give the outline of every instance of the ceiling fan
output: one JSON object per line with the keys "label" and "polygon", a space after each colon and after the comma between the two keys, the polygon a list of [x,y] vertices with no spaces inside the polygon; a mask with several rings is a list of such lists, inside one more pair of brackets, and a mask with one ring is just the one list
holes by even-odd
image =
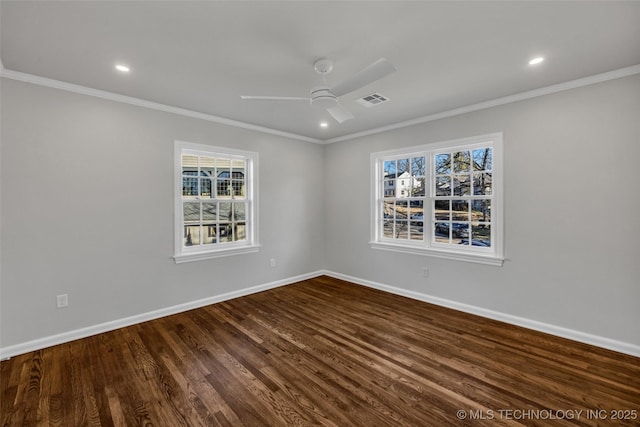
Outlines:
{"label": "ceiling fan", "polygon": [[353,114],[342,105],[337,98],[359,89],[392,73],[397,70],[386,58],[381,58],[363,69],[352,77],[341,83],[333,87],[329,87],[326,82],[326,75],[332,71],[333,67],[333,63],[330,59],[322,58],[314,62],[314,69],[318,74],[322,76],[322,85],[312,88],[308,97],[272,96],[256,96],[242,95],[240,99],[247,100],[290,101],[308,101],[313,107],[325,108],[330,115],[339,123],[354,118]]}

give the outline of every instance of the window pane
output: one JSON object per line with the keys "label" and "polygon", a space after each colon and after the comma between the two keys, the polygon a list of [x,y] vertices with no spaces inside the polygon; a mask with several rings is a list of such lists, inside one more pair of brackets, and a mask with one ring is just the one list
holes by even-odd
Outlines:
{"label": "window pane", "polygon": [[384,197],[395,197],[395,180],[385,180],[384,183]]}
{"label": "window pane", "polygon": [[471,205],[472,209],[472,220],[476,221],[491,222],[491,200],[487,199],[488,200],[474,200]]}
{"label": "window pane", "polygon": [[231,205],[233,205],[229,202],[220,202],[219,205],[218,215],[219,213],[219,219],[223,221],[230,221],[232,218],[232,209]]}
{"label": "window pane", "polygon": [[450,220],[450,200],[434,200],[434,218],[437,220]]}
{"label": "window pane", "polygon": [[458,243],[461,239],[469,237],[469,223],[451,223],[451,234],[453,243]]}
{"label": "window pane", "polygon": [[222,172],[219,176],[217,180],[217,198],[231,198],[231,178],[220,178],[220,175],[229,175],[229,173]]}
{"label": "window pane", "polygon": [[217,197],[224,198],[231,197],[231,183],[232,175],[231,164],[231,160],[227,159],[216,159],[217,182],[216,187]]}
{"label": "window pane", "polygon": [[412,200],[410,203],[409,213],[410,215],[410,219],[415,220],[422,222],[424,218],[424,201],[422,200]]}
{"label": "window pane", "polygon": [[233,160],[231,163],[231,192],[234,197],[243,197],[245,194],[245,162],[240,160]]}
{"label": "window pane", "polygon": [[183,246],[192,246],[200,244],[200,225],[194,226],[184,226],[184,233]]}
{"label": "window pane", "polygon": [[396,197],[399,198],[406,198],[410,196],[410,183],[409,185],[410,180],[406,179],[399,179],[397,180],[396,181],[396,186],[397,188],[396,193]]}
{"label": "window pane", "polygon": [[203,224],[203,229],[202,244],[212,244],[217,242],[216,237],[217,233],[216,232],[216,225],[214,224]]}
{"label": "window pane", "polygon": [[406,221],[402,221],[398,220],[396,221],[395,222],[395,236],[393,236],[397,239],[408,239],[408,222]]}
{"label": "window pane", "polygon": [[208,178],[200,178],[200,193],[201,197],[210,198],[212,197],[212,180]]}
{"label": "window pane", "polygon": [[409,159],[401,159],[397,161],[397,172],[398,176],[401,175],[406,172],[410,172],[410,164]]}
{"label": "window pane", "polygon": [[435,173],[438,175],[449,174],[451,171],[451,158],[450,154],[438,154],[434,156],[435,160]]}
{"label": "window pane", "polygon": [[243,221],[246,219],[245,212],[245,204],[243,203],[235,203],[234,206],[234,219],[237,221]]}
{"label": "window pane", "polygon": [[449,243],[449,231],[450,227],[448,222],[436,222],[434,225],[434,237],[436,242],[441,243]]}
{"label": "window pane", "polygon": [[469,202],[466,200],[454,200],[451,202],[452,210],[452,220],[461,221],[469,221]]}
{"label": "window pane", "polygon": [[417,177],[425,176],[426,172],[426,161],[424,156],[420,156],[422,157],[416,157],[411,159],[411,174]]}
{"label": "window pane", "polygon": [[193,178],[189,177],[182,177],[182,197],[196,197],[198,194],[198,178],[194,177]]}
{"label": "window pane", "polygon": [[239,240],[246,240],[246,227],[245,223],[238,223],[236,226],[234,236],[234,240],[238,241]]}
{"label": "window pane", "polygon": [[425,194],[425,179],[424,177],[416,178],[412,177],[411,180],[411,196],[414,197],[424,196]]}
{"label": "window pane", "polygon": [[455,175],[453,182],[453,194],[457,196],[466,196],[471,194],[470,175]]}
{"label": "window pane", "polygon": [[435,192],[437,197],[438,196],[450,196],[451,194],[451,178],[449,177],[438,177],[435,182],[436,188]]}
{"label": "window pane", "polygon": [[461,238],[467,238],[469,234],[469,224],[467,223],[436,222],[434,228],[434,232],[436,237],[448,238],[450,236],[454,239],[454,243],[458,243]]}
{"label": "window pane", "polygon": [[396,162],[392,160],[387,160],[389,161],[384,161],[383,165],[383,169],[384,177],[388,177],[393,178],[395,177],[396,169]]}
{"label": "window pane", "polygon": [[385,201],[383,204],[383,218],[388,219],[393,219],[395,215],[394,213],[395,211],[395,203],[392,201]]}
{"label": "window pane", "polygon": [[423,240],[423,222],[413,221],[411,221],[409,227],[410,225],[409,233],[411,241],[412,240]]}
{"label": "window pane", "polygon": [[203,221],[213,221],[217,220],[217,203],[215,202],[209,202],[207,201],[202,203],[202,217]]}
{"label": "window pane", "polygon": [[393,221],[388,220],[384,220],[386,221],[383,221],[383,236],[386,238],[393,238]]}
{"label": "window pane", "polygon": [[479,149],[473,150],[473,156],[474,170],[479,171],[488,171],[492,170],[492,148],[483,148]]}
{"label": "window pane", "polygon": [[198,224],[200,220],[200,203],[196,202],[194,203],[188,202],[183,203],[183,216],[185,224],[197,222]]}
{"label": "window pane", "polygon": [[406,200],[402,200],[400,201],[396,201],[395,212],[395,218],[398,219],[407,219],[408,217],[408,204]]}
{"label": "window pane", "polygon": [[474,195],[492,195],[492,173],[473,173],[473,179]]}
{"label": "window pane", "polygon": [[468,151],[460,151],[453,154],[454,162],[454,172],[470,172],[470,156]]}
{"label": "window pane", "polygon": [[231,224],[229,223],[221,223],[218,228],[219,234],[219,242],[227,242],[232,241],[233,237],[233,233]]}
{"label": "window pane", "polygon": [[183,155],[181,159],[182,165],[182,174],[183,178],[182,187],[182,195],[188,197],[196,197],[199,193],[198,184],[199,186],[198,173],[198,157],[191,155]]}
{"label": "window pane", "polygon": [[471,244],[474,246],[478,246],[491,247],[491,230],[490,225],[484,224],[472,224],[472,240]]}
{"label": "window pane", "polygon": [[[245,196],[245,183],[244,179],[232,179],[231,184],[232,189],[234,198],[241,198]],[[236,172],[234,172],[235,176]],[[240,174],[239,171],[238,174]]]}

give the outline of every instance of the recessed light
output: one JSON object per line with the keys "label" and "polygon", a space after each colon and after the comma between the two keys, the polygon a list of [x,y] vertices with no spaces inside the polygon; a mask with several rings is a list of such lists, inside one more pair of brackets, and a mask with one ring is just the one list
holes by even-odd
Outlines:
{"label": "recessed light", "polygon": [[125,72],[129,72],[130,70],[131,69],[127,66],[122,64],[119,64],[115,65],[115,67],[118,71]]}
{"label": "recessed light", "polygon": [[320,122],[320,127],[322,128],[326,128],[328,127],[328,123],[323,121],[324,122]]}
{"label": "recessed light", "polygon": [[536,57],[532,59],[527,63],[530,65],[535,65],[539,64],[544,61],[544,57]]}

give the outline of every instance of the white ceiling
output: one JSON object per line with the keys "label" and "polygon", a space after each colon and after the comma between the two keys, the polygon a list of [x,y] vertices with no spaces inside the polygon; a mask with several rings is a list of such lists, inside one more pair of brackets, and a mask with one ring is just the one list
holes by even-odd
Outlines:
{"label": "white ceiling", "polygon": [[[640,1],[459,2],[387,1],[252,1],[136,1],[1,1],[1,61],[6,70],[39,76],[182,108],[320,140],[330,140],[514,94],[640,64]],[[309,90],[319,82],[312,63],[321,56],[334,60],[334,71],[326,78],[332,87],[382,56],[392,61],[398,72],[340,99],[356,117],[339,125],[325,111],[301,102],[242,101],[240,95],[308,96]],[[370,108],[359,105],[355,99],[377,91],[392,101]],[[127,76],[114,70],[115,63],[127,63],[132,69]],[[526,64],[530,58],[541,55],[547,59],[535,68]],[[325,130],[318,126],[322,119],[330,124]]]}

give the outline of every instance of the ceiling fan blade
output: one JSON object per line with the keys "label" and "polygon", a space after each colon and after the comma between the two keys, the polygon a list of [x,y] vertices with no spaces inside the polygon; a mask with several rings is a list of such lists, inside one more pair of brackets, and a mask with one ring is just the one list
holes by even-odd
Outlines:
{"label": "ceiling fan blade", "polygon": [[390,74],[396,71],[395,66],[385,58],[380,58],[380,59],[371,64],[349,79],[336,86],[331,90],[334,95],[338,97],[361,88]]}
{"label": "ceiling fan blade", "polygon": [[327,110],[332,117],[339,123],[341,123],[347,120],[354,118],[353,114],[348,110],[340,104],[336,104],[336,106],[328,108]]}
{"label": "ceiling fan blade", "polygon": [[292,97],[270,96],[250,96],[242,95],[240,99],[247,100],[258,100],[281,101],[310,101],[310,97]]}

